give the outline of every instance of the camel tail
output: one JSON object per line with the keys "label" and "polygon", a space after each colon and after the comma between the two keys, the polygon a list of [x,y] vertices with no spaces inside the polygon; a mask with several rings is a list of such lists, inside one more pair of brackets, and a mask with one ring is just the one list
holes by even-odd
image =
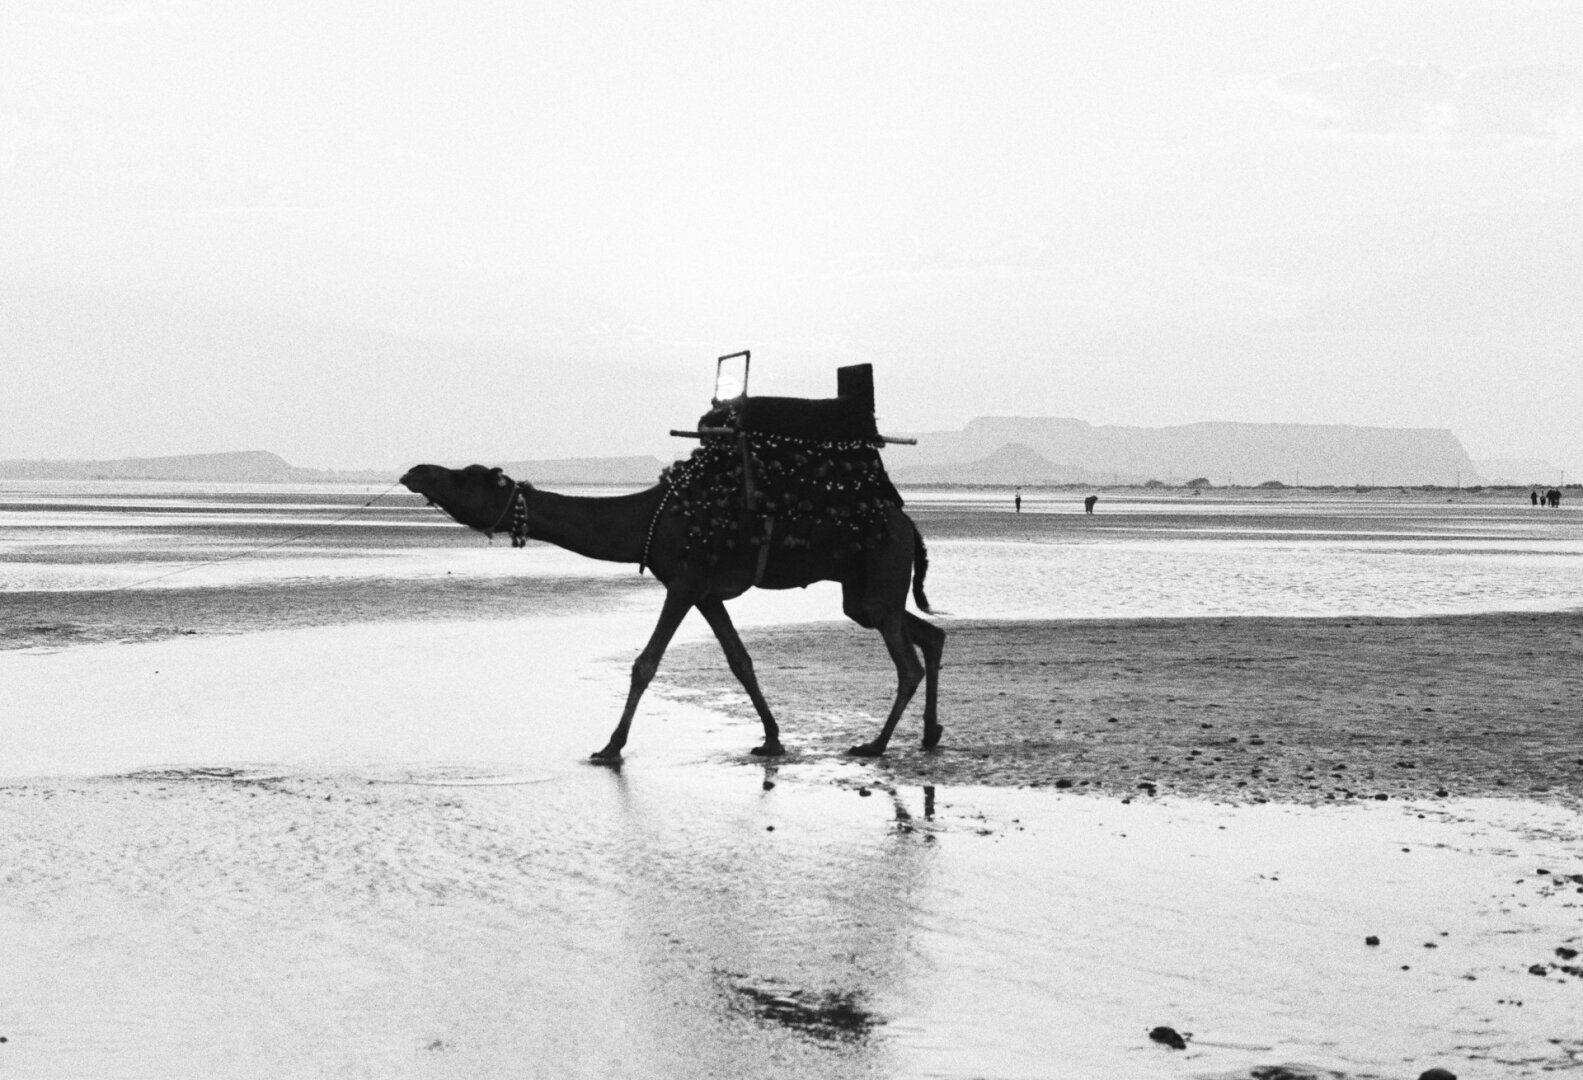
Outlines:
{"label": "camel tail", "polygon": [[924,584],[928,568],[928,556],[922,534],[914,527],[914,568],[912,588],[913,597],[918,608],[925,613],[933,613],[924,591]]}

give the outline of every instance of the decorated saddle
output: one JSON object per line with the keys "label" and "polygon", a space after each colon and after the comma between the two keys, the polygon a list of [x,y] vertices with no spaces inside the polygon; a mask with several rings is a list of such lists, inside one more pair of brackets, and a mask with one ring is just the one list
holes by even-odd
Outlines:
{"label": "decorated saddle", "polygon": [[660,479],[669,487],[662,512],[681,515],[686,520],[688,560],[702,559],[708,566],[745,551],[757,555],[759,580],[773,549],[795,549],[816,543],[832,545],[838,557],[854,556],[889,537],[888,512],[904,502],[886,473],[879,452],[884,442],[875,424],[870,366],[860,365],[839,370],[837,398],[742,397],[718,404],[700,419],[701,445],[686,459],[667,468]]}

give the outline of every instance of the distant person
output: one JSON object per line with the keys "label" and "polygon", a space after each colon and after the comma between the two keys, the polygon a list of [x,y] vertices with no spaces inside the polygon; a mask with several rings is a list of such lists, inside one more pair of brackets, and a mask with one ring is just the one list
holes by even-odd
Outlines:
{"label": "distant person", "polygon": [[1540,497],[1537,490],[1533,490],[1531,493],[1531,504],[1534,506],[1538,506],[1540,501]]}
{"label": "distant person", "polygon": [[1093,515],[1094,508],[1098,501],[1098,495],[1090,495],[1084,499],[1085,514]]}
{"label": "distant person", "polygon": [[1546,495],[1546,499],[1550,508],[1558,508],[1561,500],[1561,492],[1557,489],[1550,489]]}
{"label": "distant person", "polygon": [[1014,505],[1016,513],[1020,514],[1022,502],[1022,499],[1019,487],[1014,497]]}

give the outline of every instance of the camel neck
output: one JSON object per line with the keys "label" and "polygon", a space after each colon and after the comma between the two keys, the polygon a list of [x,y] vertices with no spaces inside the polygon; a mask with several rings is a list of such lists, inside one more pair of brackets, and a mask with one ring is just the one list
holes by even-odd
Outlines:
{"label": "camel neck", "polygon": [[652,518],[660,503],[664,490],[662,485],[638,493],[611,497],[581,497],[525,488],[528,536],[586,557],[605,561],[637,563],[642,559],[644,541]]}

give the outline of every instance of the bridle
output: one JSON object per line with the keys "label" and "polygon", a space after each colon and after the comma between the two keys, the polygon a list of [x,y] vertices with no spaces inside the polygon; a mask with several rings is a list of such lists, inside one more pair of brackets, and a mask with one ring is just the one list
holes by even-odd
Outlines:
{"label": "bridle", "polygon": [[492,526],[485,532],[491,536],[499,530],[509,512],[512,516],[510,533],[512,548],[523,548],[528,540],[527,511],[526,500],[523,491],[524,485],[520,482],[513,482],[513,491],[511,497]]}
{"label": "bridle", "polygon": [[668,475],[661,475],[665,490],[651,518],[646,534],[644,544],[639,563],[639,574],[642,575],[647,567],[655,531],[673,489]]}

